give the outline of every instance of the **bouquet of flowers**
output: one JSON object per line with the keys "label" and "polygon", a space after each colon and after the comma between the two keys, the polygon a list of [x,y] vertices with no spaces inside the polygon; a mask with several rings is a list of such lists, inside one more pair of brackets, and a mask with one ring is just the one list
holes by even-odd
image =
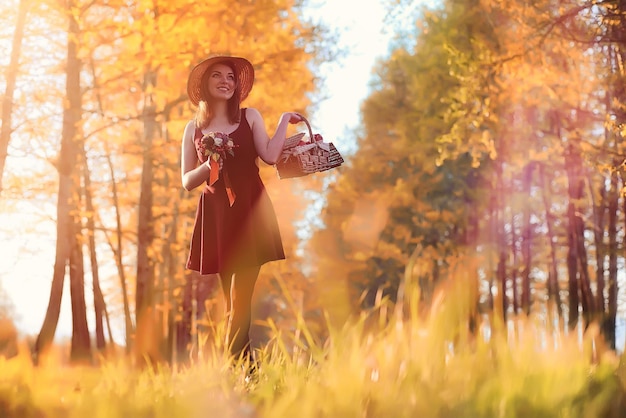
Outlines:
{"label": "bouquet of flowers", "polygon": [[209,132],[202,137],[201,142],[204,149],[204,155],[216,162],[218,162],[221,170],[223,163],[223,159],[228,155],[234,156],[234,152],[233,150],[236,146],[231,138],[226,134],[218,132]]}
{"label": "bouquet of flowers", "polygon": [[[203,154],[210,160],[210,170],[209,185],[212,186],[218,180],[220,171],[222,171],[224,161],[228,155],[234,156],[234,148],[237,147],[232,140],[227,134],[219,132],[209,132],[202,137],[201,142],[201,146],[203,150]],[[228,173],[224,170],[224,180],[227,193],[231,207],[235,199],[235,194],[231,187],[230,181],[228,177]]]}

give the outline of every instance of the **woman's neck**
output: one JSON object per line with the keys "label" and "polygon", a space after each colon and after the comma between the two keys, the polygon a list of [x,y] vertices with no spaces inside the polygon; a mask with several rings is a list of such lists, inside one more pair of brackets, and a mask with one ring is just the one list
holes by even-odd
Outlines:
{"label": "woman's neck", "polygon": [[224,102],[218,102],[213,104],[211,121],[221,123],[225,122],[230,124],[230,119],[227,108],[227,104],[224,100]]}
{"label": "woman's neck", "polygon": [[227,116],[227,109],[228,109],[226,101],[217,101],[213,103],[213,112],[215,116],[220,116],[222,117]]}

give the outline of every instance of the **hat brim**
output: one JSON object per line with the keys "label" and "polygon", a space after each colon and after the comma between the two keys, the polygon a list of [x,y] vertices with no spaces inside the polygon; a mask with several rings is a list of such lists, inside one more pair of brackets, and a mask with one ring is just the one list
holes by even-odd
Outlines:
{"label": "hat brim", "polygon": [[191,72],[188,79],[187,88],[188,96],[190,100],[194,105],[198,105],[202,97],[201,86],[203,77],[208,68],[220,62],[227,62],[232,64],[236,73],[236,78],[238,81],[240,95],[239,100],[241,102],[247,97],[253,87],[254,79],[254,69],[252,64],[245,58],[231,56],[219,55],[208,58],[194,67]]}

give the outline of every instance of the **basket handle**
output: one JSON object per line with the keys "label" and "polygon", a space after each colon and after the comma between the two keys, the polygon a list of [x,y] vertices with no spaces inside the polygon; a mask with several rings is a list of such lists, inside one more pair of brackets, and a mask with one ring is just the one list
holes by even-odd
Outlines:
{"label": "basket handle", "polygon": [[314,138],[311,127],[309,122],[302,114],[298,113],[296,113],[301,119],[301,121],[305,123],[308,129],[310,141],[308,141],[312,143],[314,142]]}

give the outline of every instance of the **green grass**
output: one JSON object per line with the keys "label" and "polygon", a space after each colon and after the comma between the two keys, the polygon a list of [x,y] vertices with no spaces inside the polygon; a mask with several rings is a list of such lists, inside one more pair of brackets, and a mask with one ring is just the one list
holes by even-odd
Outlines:
{"label": "green grass", "polygon": [[274,338],[259,351],[260,369],[256,381],[246,381],[242,367],[231,367],[219,350],[210,350],[213,338],[206,339],[203,359],[186,366],[160,366],[142,370],[132,367],[125,357],[109,359],[99,367],[72,367],[50,358],[38,367],[33,366],[25,352],[11,359],[0,358],[0,417],[81,417],[96,418],[119,417],[409,417],[448,418],[541,417],[619,418],[626,415],[622,408],[624,370],[615,353],[599,349],[596,329],[592,327],[582,338],[552,334],[547,338],[545,329],[533,319],[518,320],[516,338],[507,337],[504,327],[491,325],[491,338],[486,338],[480,330],[472,333],[467,330],[463,288],[453,286],[425,319],[409,301],[409,312],[400,318],[386,313],[384,300],[376,310],[338,329],[332,329],[324,344],[316,343],[300,317],[295,334],[281,331],[271,321],[267,325]]}

